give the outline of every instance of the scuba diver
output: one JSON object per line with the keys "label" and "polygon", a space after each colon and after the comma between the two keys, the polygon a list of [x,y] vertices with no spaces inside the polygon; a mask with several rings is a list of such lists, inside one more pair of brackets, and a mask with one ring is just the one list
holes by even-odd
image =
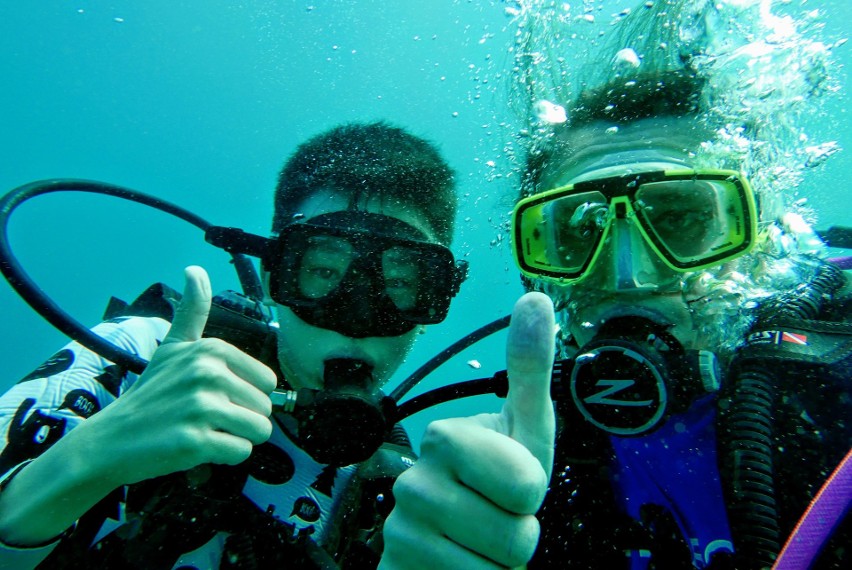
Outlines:
{"label": "scuba diver", "polygon": [[[513,249],[527,289],[543,291],[553,299],[560,327],[558,351],[571,367],[562,376],[567,397],[557,403],[558,428],[553,476],[540,516],[542,537],[529,568],[769,568],[819,489],[852,446],[852,422],[848,422],[852,388],[852,331],[849,281],[841,268],[810,251],[798,216],[775,219],[761,211],[747,175],[701,157],[701,146],[714,132],[701,117],[703,78],[687,71],[650,72],[612,79],[599,88],[584,90],[568,110],[569,121],[553,126],[553,136],[528,158],[527,176],[512,219]],[[813,568],[842,568],[852,560],[852,521],[840,522]]]}
{"label": "scuba diver", "polygon": [[[184,295],[159,284],[129,305],[114,299],[95,335],[130,354],[127,359],[108,359],[74,341],[0,397],[0,427],[5,436],[0,457],[0,567],[9,568],[300,568],[373,567],[379,562],[382,522],[393,506],[392,481],[416,460],[408,440],[380,388],[405,359],[419,331],[429,324],[441,322],[467,273],[467,263],[455,261],[449,249],[456,206],[453,172],[432,144],[384,122],[338,126],[301,144],[282,169],[276,193],[271,239],[228,228],[208,232],[208,238],[229,251],[261,258],[263,302],[242,304],[212,296],[207,272],[198,267],[187,268]],[[253,342],[231,344],[211,332],[212,311],[229,307],[261,329]],[[540,294],[532,314],[553,317],[549,300]],[[552,327],[538,329],[545,346],[552,343]],[[552,352],[540,354],[541,368],[549,370]]]}
{"label": "scuba diver", "polygon": [[[512,43],[515,104],[526,123],[514,138],[526,151],[522,188],[511,222],[512,247],[527,290],[545,292],[554,302],[559,327],[551,389],[558,416],[553,472],[542,508],[523,532],[508,533],[492,526],[499,509],[529,490],[535,458],[517,452],[511,469],[479,467],[496,445],[471,422],[441,421],[430,426],[420,461],[400,476],[393,490],[399,501],[385,523],[385,558],[414,569],[431,555],[435,568],[498,568],[520,564],[530,543],[538,545],[527,568],[736,569],[849,567],[852,524],[843,514],[850,504],[852,428],[849,419],[852,326],[849,322],[850,288],[845,273],[851,259],[827,260],[825,244],[850,247],[848,230],[815,233],[799,214],[778,204],[794,190],[799,170],[819,163],[800,148],[807,139],[794,123],[817,95],[830,91],[826,41],[798,42],[791,18],[773,17],[769,2],[658,0],[621,11],[606,27],[585,28],[606,11],[594,3],[525,2],[511,11],[519,21]],[[457,482],[476,481],[476,489],[502,488],[504,498],[448,522],[433,514],[453,500],[472,506],[479,497]],[[437,489],[433,471],[461,456],[478,465],[474,476],[453,477]],[[483,559],[484,544],[502,544],[518,558]]]}

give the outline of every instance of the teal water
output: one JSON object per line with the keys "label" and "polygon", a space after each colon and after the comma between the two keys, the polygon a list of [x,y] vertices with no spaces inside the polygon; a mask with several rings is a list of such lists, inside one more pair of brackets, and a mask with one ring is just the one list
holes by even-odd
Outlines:
{"label": "teal water", "polygon": [[[444,347],[474,329],[508,313],[522,289],[506,241],[505,223],[518,178],[508,150],[517,121],[508,101],[509,52],[517,28],[506,11],[524,3],[459,0],[400,1],[352,0],[209,2],[182,0],[55,1],[9,4],[0,23],[0,193],[32,180],[56,177],[86,178],[114,183],[166,198],[214,222],[261,233],[268,229],[272,191],[280,164],[299,142],[341,121],[388,119],[436,142],[457,172],[462,199],[454,251],[471,262],[471,274],[445,323],[429,328],[391,385],[399,381]],[[11,242],[28,271],[62,306],[84,324],[96,324],[111,294],[129,300],[150,284],[160,280],[180,289],[184,265],[202,264],[210,271],[215,291],[237,286],[226,256],[205,245],[197,230],[141,208],[105,198],[69,194],[36,199],[14,215]],[[0,335],[4,355],[2,390],[30,371],[66,341],[42,320],[3,282],[0,293],[5,323]],[[806,172],[801,187],[788,191],[806,200],[817,216],[817,226],[851,225],[847,181],[852,162],[847,149]],[[837,141],[843,149],[852,148],[845,71],[852,59],[852,43],[832,49],[839,92],[826,99],[823,112],[805,118],[815,141]],[[422,383],[417,392],[452,381],[480,377],[504,368],[503,335],[497,335],[453,359]],[[817,11],[824,28],[814,31],[828,44],[848,36],[852,7],[844,0],[781,2],[789,11]],[[496,398],[479,398],[440,406],[412,418],[406,425],[416,441],[427,421],[442,416],[495,410]],[[603,31],[616,15],[635,1],[576,2],[592,9]]]}

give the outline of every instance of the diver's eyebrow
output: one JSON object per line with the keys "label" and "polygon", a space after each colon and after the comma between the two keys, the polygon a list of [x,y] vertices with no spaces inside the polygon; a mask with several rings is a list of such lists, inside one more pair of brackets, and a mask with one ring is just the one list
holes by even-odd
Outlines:
{"label": "diver's eyebrow", "polygon": [[385,256],[393,260],[410,260],[416,258],[416,253],[406,248],[393,247],[385,250]]}
{"label": "diver's eyebrow", "polygon": [[309,239],[310,246],[318,246],[325,249],[343,252],[350,252],[353,246],[347,241],[338,237],[328,236],[314,236]]}

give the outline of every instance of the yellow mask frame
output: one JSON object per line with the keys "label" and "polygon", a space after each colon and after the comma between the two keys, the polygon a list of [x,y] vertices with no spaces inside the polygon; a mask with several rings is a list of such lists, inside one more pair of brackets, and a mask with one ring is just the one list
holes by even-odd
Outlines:
{"label": "yellow mask frame", "polygon": [[577,283],[589,275],[603,249],[615,220],[624,219],[635,226],[652,252],[671,269],[678,272],[694,271],[715,266],[745,254],[753,247],[757,230],[757,209],[753,192],[744,176],[733,170],[706,170],[675,169],[626,174],[578,182],[524,198],[515,206],[512,217],[512,248],[517,265],[524,276],[567,284]]}

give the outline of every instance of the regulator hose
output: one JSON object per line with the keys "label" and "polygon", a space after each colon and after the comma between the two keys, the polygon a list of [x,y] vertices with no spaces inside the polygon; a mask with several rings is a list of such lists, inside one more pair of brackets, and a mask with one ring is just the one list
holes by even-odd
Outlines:
{"label": "regulator hose", "polygon": [[846,278],[841,269],[830,263],[822,263],[817,267],[815,276],[807,283],[800,284],[792,290],[772,298],[762,304],[758,310],[757,322],[758,326],[768,324],[780,319],[814,319],[819,313],[825,301],[844,285]]}
{"label": "regulator hose", "polygon": [[[14,255],[9,245],[8,230],[10,215],[24,202],[41,195],[59,192],[81,192],[111,196],[145,205],[177,217],[205,231],[212,226],[209,222],[194,213],[162,199],[123,187],[90,180],[68,179],[49,179],[29,183],[14,189],[0,198],[0,271],[17,293],[39,314],[60,331],[96,353],[132,372],[141,374],[147,364],[145,360],[101,338],[67,313],[43,291],[25,271]],[[250,260],[242,254],[231,254],[242,285],[246,294],[260,299],[261,290],[260,280]]]}
{"label": "regulator hose", "polygon": [[[760,359],[748,358],[749,348],[747,344],[735,358],[733,380],[727,400],[727,410],[723,405],[719,415],[719,431],[723,451],[722,467],[733,475],[729,495],[731,532],[735,545],[735,555],[743,568],[770,568],[779,553],[783,542],[780,529],[774,477],[773,450],[775,446],[774,419],[777,400],[778,379]],[[812,279],[790,291],[772,298],[760,305],[752,332],[764,330],[781,320],[815,320],[823,306],[846,281],[843,272],[832,264],[823,262],[818,266]]]}
{"label": "regulator hose", "polygon": [[768,373],[754,369],[746,369],[739,372],[733,394],[730,400],[730,410],[724,423],[728,436],[727,468],[733,473],[729,517],[737,558],[749,561],[742,567],[755,568],[770,567],[781,548],[781,540],[775,494],[772,454],[774,435],[773,411],[775,406],[775,378]]}

